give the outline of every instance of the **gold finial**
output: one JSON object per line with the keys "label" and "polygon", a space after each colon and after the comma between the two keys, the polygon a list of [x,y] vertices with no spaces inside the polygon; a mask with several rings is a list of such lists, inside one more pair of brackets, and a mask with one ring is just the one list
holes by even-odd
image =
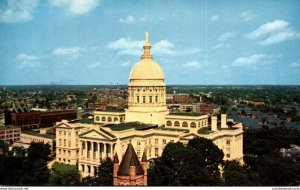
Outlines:
{"label": "gold finial", "polygon": [[146,41],[149,41],[149,37],[148,39],[149,34],[146,30],[145,35],[146,33]]}

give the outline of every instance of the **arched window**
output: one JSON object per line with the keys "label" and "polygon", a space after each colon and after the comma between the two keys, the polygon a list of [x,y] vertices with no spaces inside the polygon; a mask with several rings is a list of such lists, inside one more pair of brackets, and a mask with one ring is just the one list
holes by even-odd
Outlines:
{"label": "arched window", "polygon": [[114,122],[117,122],[118,120],[118,118],[116,117],[114,117]]}
{"label": "arched window", "polygon": [[182,125],[182,127],[188,127],[188,123],[187,122],[183,122]]}
{"label": "arched window", "polygon": [[168,126],[172,126],[172,122],[171,121],[167,121],[166,125]]}
{"label": "arched window", "polygon": [[175,121],[174,124],[174,126],[180,126],[180,123],[177,121]]}
{"label": "arched window", "polygon": [[102,121],[106,121],[106,119],[103,115],[102,120]]}
{"label": "arched window", "polygon": [[96,121],[100,121],[100,117],[98,116],[96,116]]}
{"label": "arched window", "polygon": [[190,125],[191,128],[196,128],[196,123],[194,122],[193,121]]}
{"label": "arched window", "polygon": [[112,118],[110,117],[108,117],[108,122],[111,122],[112,120]]}

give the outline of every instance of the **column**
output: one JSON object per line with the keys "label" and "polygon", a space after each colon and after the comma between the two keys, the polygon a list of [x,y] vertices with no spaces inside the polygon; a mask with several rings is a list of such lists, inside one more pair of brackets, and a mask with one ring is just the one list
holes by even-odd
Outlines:
{"label": "column", "polygon": [[100,161],[101,157],[101,143],[97,143],[98,145],[98,158]]}
{"label": "column", "polygon": [[114,153],[114,147],[112,142],[111,147],[111,158],[113,161]]}
{"label": "column", "polygon": [[87,141],[86,145],[87,144],[86,148],[86,152],[87,154],[86,156],[89,160],[90,156],[89,152],[89,148],[88,144],[89,146],[89,141]]}
{"label": "column", "polygon": [[91,155],[93,161],[94,158],[94,142],[92,140],[91,145],[91,150],[92,154]]}
{"label": "column", "polygon": [[103,143],[104,147],[104,157],[102,158],[106,159],[107,155],[107,154],[106,150],[107,152],[106,147],[106,143]]}
{"label": "column", "polygon": [[96,159],[99,160],[99,143],[97,141],[96,144],[97,150],[95,154],[96,154]]}
{"label": "column", "polygon": [[84,151],[84,155],[86,155],[83,157],[87,158],[87,141],[84,141],[85,145],[84,149],[85,147]]}

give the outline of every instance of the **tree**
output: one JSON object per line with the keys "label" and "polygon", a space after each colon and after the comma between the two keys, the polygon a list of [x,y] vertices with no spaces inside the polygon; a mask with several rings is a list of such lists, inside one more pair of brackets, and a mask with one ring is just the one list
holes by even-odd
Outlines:
{"label": "tree", "polygon": [[259,177],[257,173],[251,170],[245,166],[241,166],[238,161],[234,160],[232,161],[226,161],[223,172],[224,185],[231,186],[245,186],[260,185],[259,181]]}
{"label": "tree", "polygon": [[49,144],[39,143],[31,142],[31,143],[28,149],[28,159],[33,162],[40,160],[49,161],[50,159],[49,154],[50,156],[51,150],[50,151],[50,146]]}
{"label": "tree", "polygon": [[76,166],[72,166],[61,164],[55,163],[51,171],[49,179],[49,183],[50,185],[63,186],[68,186],[68,185],[72,186],[80,184],[80,175],[78,170]]}
{"label": "tree", "polygon": [[169,143],[165,148],[161,157],[154,159],[150,164],[148,176],[149,176],[148,181],[149,185],[216,185],[220,185],[220,174],[218,166],[222,164],[223,152],[215,145],[209,140],[204,138],[195,138],[190,141],[186,147],[180,142],[174,143]]}
{"label": "tree", "polygon": [[268,155],[264,155],[259,157],[255,160],[253,165],[253,169],[257,171],[261,180],[262,185],[273,186],[284,186],[289,185],[287,186],[299,185],[297,181],[299,180],[299,176],[298,175],[299,171],[299,167],[296,163],[296,162],[288,158],[284,158],[280,156],[282,155],[276,154],[270,154]]}
{"label": "tree", "polygon": [[93,177],[89,176],[82,179],[81,185],[88,186],[112,186],[113,184],[113,161],[109,158],[105,159],[107,160],[101,160],[100,166],[98,168],[96,176]]}

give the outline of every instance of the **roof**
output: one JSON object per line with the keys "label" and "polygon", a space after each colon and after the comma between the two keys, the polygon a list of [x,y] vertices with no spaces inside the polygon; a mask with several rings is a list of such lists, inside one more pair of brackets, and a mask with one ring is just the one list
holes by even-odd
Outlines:
{"label": "roof", "polygon": [[144,173],[144,171],[137,156],[131,143],[130,143],[127,148],[123,158],[119,167],[118,174],[118,176],[129,176],[130,174],[130,166],[135,166],[135,171],[136,175],[143,175]]}
{"label": "roof", "polygon": [[126,123],[118,124],[106,125],[102,127],[106,127],[112,130],[113,131],[119,131],[131,129],[140,130],[146,130],[154,128],[157,128],[157,125],[147,124],[142,123],[138,122],[130,122]]}
{"label": "roof", "polygon": [[68,122],[71,123],[75,123],[90,124],[94,124],[94,119],[85,118],[81,119],[76,119]]}
{"label": "roof", "polygon": [[25,134],[39,137],[46,138],[50,139],[55,140],[56,136],[55,135],[47,134],[40,134],[40,133],[29,130],[25,130],[27,131],[22,131],[21,134]]}
{"label": "roof", "polygon": [[201,116],[206,114],[197,113],[193,112],[188,112],[190,113],[171,113],[167,115],[169,115],[184,116]]}

